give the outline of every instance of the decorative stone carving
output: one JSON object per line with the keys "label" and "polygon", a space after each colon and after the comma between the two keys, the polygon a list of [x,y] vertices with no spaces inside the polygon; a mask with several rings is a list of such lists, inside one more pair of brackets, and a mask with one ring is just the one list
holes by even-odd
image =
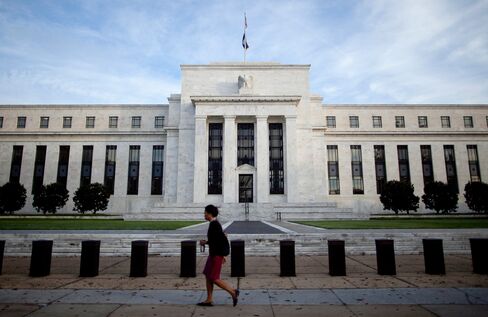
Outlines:
{"label": "decorative stone carving", "polygon": [[238,88],[239,94],[248,94],[252,92],[253,84],[253,76],[243,75],[239,75],[238,78]]}

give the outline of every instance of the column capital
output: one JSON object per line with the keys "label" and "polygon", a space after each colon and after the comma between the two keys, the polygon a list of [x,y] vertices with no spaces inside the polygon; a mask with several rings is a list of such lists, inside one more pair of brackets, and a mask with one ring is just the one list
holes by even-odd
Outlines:
{"label": "column capital", "polygon": [[195,115],[195,120],[206,120],[207,118],[207,116],[205,115]]}
{"label": "column capital", "polygon": [[226,121],[229,120],[235,120],[236,118],[236,116],[234,115],[223,115],[223,116]]}
{"label": "column capital", "polygon": [[268,115],[257,115],[255,116],[257,121],[264,121],[268,119]]}

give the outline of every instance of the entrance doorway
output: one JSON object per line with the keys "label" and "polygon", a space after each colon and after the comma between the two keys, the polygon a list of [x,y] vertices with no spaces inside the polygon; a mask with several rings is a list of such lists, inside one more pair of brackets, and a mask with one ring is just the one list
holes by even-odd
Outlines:
{"label": "entrance doorway", "polygon": [[240,174],[239,177],[239,203],[252,203],[253,201],[253,175],[251,174]]}

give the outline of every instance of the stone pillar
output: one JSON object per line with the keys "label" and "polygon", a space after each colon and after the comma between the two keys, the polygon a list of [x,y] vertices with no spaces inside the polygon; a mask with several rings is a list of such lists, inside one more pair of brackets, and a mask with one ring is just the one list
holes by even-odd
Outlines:
{"label": "stone pillar", "polygon": [[285,116],[286,121],[285,123],[286,129],[286,146],[285,150],[286,160],[286,171],[285,169],[286,180],[285,184],[287,199],[288,202],[296,202],[298,197],[298,190],[297,185],[298,181],[297,174],[297,161],[296,157],[297,155],[296,132],[296,116]]}
{"label": "stone pillar", "polygon": [[205,201],[205,195],[207,188],[208,150],[207,129],[207,125],[206,116],[195,116],[195,145],[194,168],[194,178],[193,191],[194,195],[193,199],[195,203],[200,203]]}
{"label": "stone pillar", "polygon": [[256,137],[257,144],[256,153],[257,151],[256,160],[257,186],[256,190],[257,194],[257,202],[259,203],[268,202],[269,198],[269,129],[267,120],[267,116],[256,116],[257,125],[257,139]]}
{"label": "stone pillar", "polygon": [[224,203],[233,203],[237,202],[236,192],[237,192],[236,174],[237,156],[237,140],[236,129],[235,116],[227,116],[228,115],[224,116],[224,125],[223,160],[223,195]]}

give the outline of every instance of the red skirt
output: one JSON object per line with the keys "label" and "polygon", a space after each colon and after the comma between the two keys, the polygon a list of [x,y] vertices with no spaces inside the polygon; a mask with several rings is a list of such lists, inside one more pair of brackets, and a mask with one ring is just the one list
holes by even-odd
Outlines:
{"label": "red skirt", "polygon": [[203,273],[206,277],[208,279],[212,281],[219,280],[224,258],[223,256],[209,256],[206,263]]}

